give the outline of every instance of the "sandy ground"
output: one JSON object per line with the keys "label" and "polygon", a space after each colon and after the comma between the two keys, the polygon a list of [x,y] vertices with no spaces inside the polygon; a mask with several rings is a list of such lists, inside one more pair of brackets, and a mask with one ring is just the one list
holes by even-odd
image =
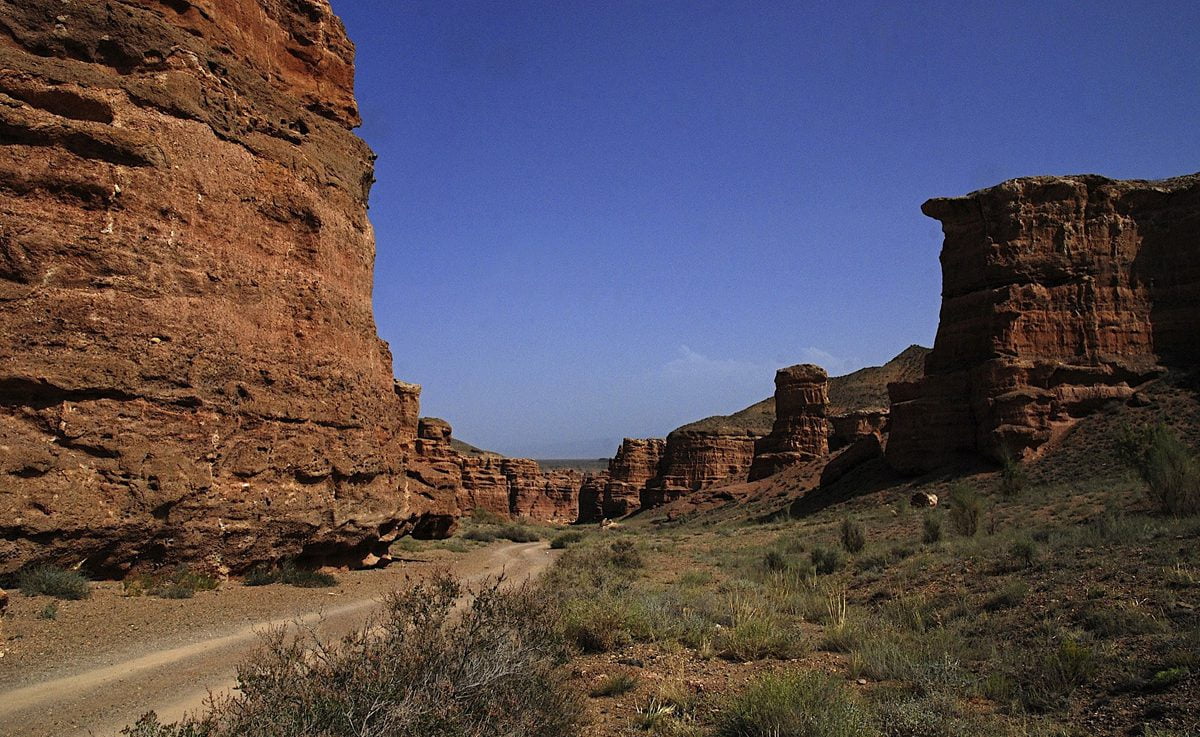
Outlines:
{"label": "sandy ground", "polygon": [[335,589],[299,589],[282,585],[249,588],[231,581],[215,591],[198,593],[193,599],[177,600],[123,596],[120,583],[98,583],[90,600],[60,603],[56,620],[38,618],[49,598],[13,596],[6,626],[6,654],[0,661],[0,735],[7,737],[113,736],[143,713],[154,709],[165,720],[173,720],[201,706],[210,691],[221,692],[233,686],[236,665],[255,650],[262,630],[299,621],[315,626],[323,634],[334,637],[360,625],[377,608],[382,594],[405,586],[408,579],[447,567],[469,582],[504,572],[512,581],[535,575],[553,559],[545,543],[491,545],[462,555],[430,550],[384,569],[341,573]]}

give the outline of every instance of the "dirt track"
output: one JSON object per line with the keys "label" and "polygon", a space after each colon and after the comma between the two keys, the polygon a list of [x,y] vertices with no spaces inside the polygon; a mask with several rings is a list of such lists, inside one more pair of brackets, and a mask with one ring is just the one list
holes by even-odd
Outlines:
{"label": "dirt track", "polygon": [[[285,587],[248,588],[234,584],[191,600],[171,602],[182,616],[181,623],[167,630],[146,628],[146,635],[128,635],[124,622],[106,612],[106,599],[97,595],[94,600],[73,605],[92,607],[78,617],[100,631],[99,637],[47,646],[46,657],[34,663],[33,658],[0,660],[0,735],[7,737],[68,737],[92,735],[109,737],[147,711],[154,710],[167,722],[201,706],[209,691],[220,692],[233,686],[236,665],[257,647],[259,631],[299,621],[317,625],[320,633],[334,637],[361,624],[378,605],[381,594],[403,585],[406,576],[419,575],[442,563],[469,582],[504,571],[512,581],[535,575],[553,559],[544,543],[496,545],[442,561],[413,561],[381,571],[354,572],[341,575],[348,583],[335,601],[310,592],[277,591]],[[253,605],[254,620],[212,627],[207,613],[231,612],[247,605],[247,600],[268,596],[268,589],[277,589],[274,599]],[[158,600],[142,599],[133,601],[146,607],[164,606]],[[70,626],[70,621],[55,621],[52,626]]]}

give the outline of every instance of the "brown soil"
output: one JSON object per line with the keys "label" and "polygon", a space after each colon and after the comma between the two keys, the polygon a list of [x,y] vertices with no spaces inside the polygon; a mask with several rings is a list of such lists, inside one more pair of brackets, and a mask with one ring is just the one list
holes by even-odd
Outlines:
{"label": "brown soil", "polygon": [[337,636],[363,623],[386,593],[406,585],[410,579],[446,567],[470,582],[504,572],[513,580],[536,574],[553,559],[545,543],[491,545],[458,555],[444,550],[425,550],[385,569],[338,573],[338,586],[328,589],[302,589],[278,584],[253,588],[229,581],[218,590],[198,593],[193,599],[176,600],[124,596],[120,582],[97,583],[89,600],[58,602],[57,617],[51,620],[38,617],[51,598],[12,595],[5,631],[4,656],[0,663],[0,734],[10,737],[57,735],[112,735],[150,709],[170,722],[201,706],[209,691],[221,691],[233,686],[236,666],[255,650],[262,630],[298,622],[314,626],[325,636]]}

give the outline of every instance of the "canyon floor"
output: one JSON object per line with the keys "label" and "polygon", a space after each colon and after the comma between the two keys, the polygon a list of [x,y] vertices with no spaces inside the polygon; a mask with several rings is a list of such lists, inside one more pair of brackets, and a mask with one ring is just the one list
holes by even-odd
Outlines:
{"label": "canyon floor", "polygon": [[220,692],[233,686],[236,666],[257,648],[262,630],[298,623],[314,626],[323,636],[336,637],[360,625],[377,609],[382,596],[436,570],[447,569],[468,582],[503,573],[511,580],[521,580],[544,569],[554,558],[545,543],[504,544],[453,552],[433,544],[384,569],[340,572],[336,587],[309,589],[281,585],[246,587],[233,581],[183,600],[125,596],[120,582],[97,582],[90,599],[58,602],[54,620],[39,616],[49,599],[14,595],[6,623],[7,651],[0,661],[0,733],[6,737],[114,735],[145,711],[155,710],[168,721],[201,707],[210,691]]}

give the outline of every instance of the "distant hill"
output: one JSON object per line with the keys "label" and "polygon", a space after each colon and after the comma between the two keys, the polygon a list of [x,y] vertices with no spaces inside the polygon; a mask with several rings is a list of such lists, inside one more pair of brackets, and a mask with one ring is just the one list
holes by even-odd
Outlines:
{"label": "distant hill", "polygon": [[[831,378],[829,384],[829,414],[838,414],[855,410],[889,406],[887,383],[914,380],[923,376],[925,357],[931,350],[918,345],[912,345],[882,366],[864,368],[846,375]],[[690,430],[708,432],[750,432],[764,435],[770,432],[775,416],[774,397],[768,398],[730,415],[709,417],[677,428],[676,432]]]}
{"label": "distant hill", "polygon": [[499,456],[500,454],[474,446],[452,437],[450,442],[451,448],[460,455],[468,457]]}

